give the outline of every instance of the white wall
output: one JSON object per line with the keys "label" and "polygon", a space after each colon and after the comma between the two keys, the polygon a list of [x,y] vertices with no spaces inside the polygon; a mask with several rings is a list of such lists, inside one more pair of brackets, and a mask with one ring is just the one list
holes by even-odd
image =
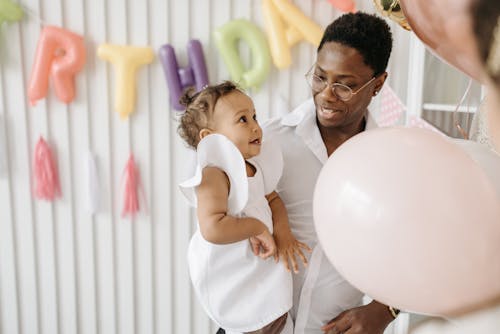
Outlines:
{"label": "white wall", "polygon": [[[211,37],[212,30],[235,18],[247,18],[263,28],[260,0],[193,0],[175,1],[153,0],[22,0],[32,13],[21,22],[2,27],[0,53],[0,143],[5,142],[7,154],[6,170],[0,177],[0,333],[212,333],[216,332],[198,305],[190,289],[184,252],[194,228],[193,215],[175,186],[185,174],[187,152],[176,133],[175,112],[169,107],[166,83],[158,58],[139,72],[136,112],[127,121],[122,121],[113,110],[114,80],[112,67],[96,57],[97,46],[102,43],[148,45],[156,51],[166,42],[175,46],[180,64],[186,66],[186,43],[194,37],[203,43],[211,83],[228,78],[228,74]],[[47,98],[33,107],[28,104],[26,91],[41,26],[36,16],[46,24],[60,26],[86,36],[87,62],[84,70],[77,78],[77,98],[69,106],[56,100],[52,89]],[[272,69],[267,81],[258,91],[251,91],[261,120],[286,111],[282,108],[295,106],[310,94],[303,76],[313,62],[315,51],[313,46],[303,43],[293,49],[293,66],[288,70]],[[32,158],[35,144],[40,134],[44,136],[56,151],[63,196],[52,203],[33,199]],[[149,210],[133,219],[122,219],[120,186],[123,168],[131,151],[135,155],[140,171]],[[390,83],[404,101],[406,92],[407,32],[392,24],[396,36]],[[92,217],[86,209],[85,161],[88,150],[96,156],[102,193],[101,211]],[[297,6],[324,28],[338,13],[324,0],[294,0]],[[373,11],[371,2],[359,0],[359,8]]]}

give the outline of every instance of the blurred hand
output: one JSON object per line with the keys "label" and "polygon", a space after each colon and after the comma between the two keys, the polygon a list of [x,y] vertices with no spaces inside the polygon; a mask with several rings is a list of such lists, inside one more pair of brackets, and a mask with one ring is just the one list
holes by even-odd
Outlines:
{"label": "blurred hand", "polygon": [[303,250],[311,252],[311,248],[307,245],[299,241],[294,237],[289,228],[287,229],[276,229],[274,235],[275,240],[277,248],[277,252],[275,255],[275,259],[277,263],[280,259],[282,261],[288,272],[292,268],[295,274],[299,272],[298,268],[297,255],[306,267],[307,265],[307,259],[304,254]]}
{"label": "blurred hand", "polygon": [[370,304],[365,305],[344,311],[326,325],[321,328],[326,334],[382,334],[389,323],[394,319],[390,313],[387,306],[373,300]]}

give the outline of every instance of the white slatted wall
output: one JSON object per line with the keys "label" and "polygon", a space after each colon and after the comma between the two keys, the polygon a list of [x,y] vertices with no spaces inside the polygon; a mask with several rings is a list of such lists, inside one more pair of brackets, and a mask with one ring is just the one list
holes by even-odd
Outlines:
{"label": "white slatted wall", "polygon": [[[263,28],[260,0],[23,0],[22,4],[32,13],[21,22],[2,27],[0,44],[0,141],[7,149],[7,167],[0,177],[0,334],[131,333],[215,333],[215,328],[209,322],[193,296],[188,278],[185,253],[189,239],[194,230],[193,216],[177,189],[177,184],[185,175],[187,152],[176,133],[175,114],[169,105],[165,78],[158,58],[138,72],[138,88],[135,112],[128,121],[122,121],[113,110],[114,89],[115,85],[112,67],[95,56],[98,45],[105,43],[151,46],[156,52],[165,43],[175,46],[180,66],[186,66],[186,44],[194,37],[203,43],[211,83],[228,78],[228,73],[211,38],[213,29],[235,18],[246,18]],[[87,55],[85,68],[77,78],[77,98],[69,106],[59,102],[51,89],[47,98],[33,107],[28,104],[26,91],[41,26],[37,16],[45,24],[60,26],[85,36]],[[285,108],[294,106],[310,95],[303,76],[314,60],[314,46],[302,43],[293,49],[293,66],[288,70],[272,69],[267,81],[258,91],[251,91],[260,119],[283,113]],[[32,159],[35,143],[42,134],[56,151],[63,196],[53,203],[34,200],[32,196]],[[120,186],[123,168],[131,151],[136,158],[148,203],[148,214],[142,213],[134,219],[122,219]],[[86,153],[90,151],[95,155],[102,189],[101,211],[93,216],[88,213],[84,178]],[[338,14],[325,0],[293,0],[301,10],[324,27]],[[390,82],[406,82],[406,71],[394,71]],[[359,1],[359,8],[373,12],[371,1]],[[404,98],[406,93],[404,85],[393,88]],[[396,35],[407,33],[392,25]],[[243,52],[248,61],[248,49],[243,48]],[[403,63],[407,61],[404,55],[399,57]]]}

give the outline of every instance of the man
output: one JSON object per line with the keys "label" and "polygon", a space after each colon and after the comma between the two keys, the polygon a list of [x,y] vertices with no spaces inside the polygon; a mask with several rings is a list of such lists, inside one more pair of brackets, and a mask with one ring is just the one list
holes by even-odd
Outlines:
{"label": "man", "polygon": [[327,27],[317,51],[317,61],[305,76],[312,90],[313,98],[306,101],[289,114],[279,119],[272,120],[264,125],[265,139],[280,143],[283,152],[284,164],[283,175],[277,189],[287,208],[290,226],[295,237],[313,248],[308,267],[294,276],[294,306],[291,312],[295,323],[295,333],[318,334],[322,333],[371,334],[381,334],[399,311],[375,301],[360,307],[363,294],[342,278],[327,260],[318,244],[313,222],[312,205],[314,187],[320,171],[330,155],[344,142],[353,136],[376,125],[367,111],[371,100],[381,89],[387,77],[386,69],[392,46],[392,35],[385,21],[373,15],[358,12],[341,16]]}

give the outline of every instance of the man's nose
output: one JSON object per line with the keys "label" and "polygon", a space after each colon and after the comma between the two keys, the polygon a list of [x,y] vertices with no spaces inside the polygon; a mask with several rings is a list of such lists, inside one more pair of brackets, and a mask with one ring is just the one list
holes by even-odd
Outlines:
{"label": "man's nose", "polygon": [[328,100],[339,100],[338,96],[335,94],[334,90],[331,85],[328,84],[319,94],[325,99]]}

